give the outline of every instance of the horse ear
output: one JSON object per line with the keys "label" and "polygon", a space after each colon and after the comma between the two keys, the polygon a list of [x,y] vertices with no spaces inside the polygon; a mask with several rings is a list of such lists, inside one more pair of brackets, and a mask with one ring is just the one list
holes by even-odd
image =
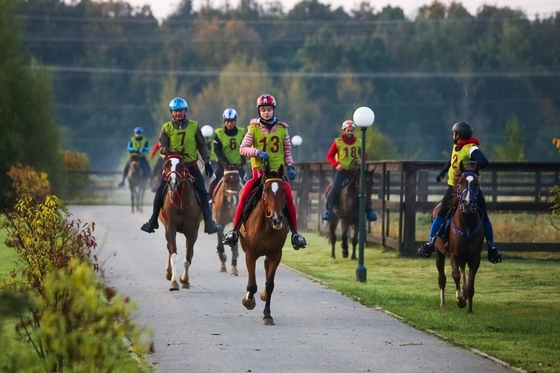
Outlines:
{"label": "horse ear", "polygon": [[265,166],[265,175],[269,175],[271,170],[270,165],[270,163],[268,162],[264,162],[266,163]]}
{"label": "horse ear", "polygon": [[284,175],[284,166],[282,165],[280,165],[278,172],[279,175]]}

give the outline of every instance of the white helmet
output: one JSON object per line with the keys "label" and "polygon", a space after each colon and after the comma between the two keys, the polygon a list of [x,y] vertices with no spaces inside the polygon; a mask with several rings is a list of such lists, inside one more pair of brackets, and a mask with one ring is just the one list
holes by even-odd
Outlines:
{"label": "white helmet", "polygon": [[224,111],[222,116],[224,121],[228,120],[237,121],[238,115],[235,109],[231,108],[229,108]]}
{"label": "white helmet", "polygon": [[344,130],[349,127],[351,127],[355,129],[356,127],[355,123],[351,120],[347,120],[342,123],[342,130]]}

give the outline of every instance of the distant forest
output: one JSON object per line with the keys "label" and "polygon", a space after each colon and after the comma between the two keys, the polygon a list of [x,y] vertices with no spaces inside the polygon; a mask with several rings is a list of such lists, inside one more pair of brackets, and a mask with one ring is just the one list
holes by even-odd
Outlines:
{"label": "distant forest", "polygon": [[162,124],[170,119],[168,104],[175,95],[185,98],[189,104],[188,117],[215,128],[222,126],[221,113],[229,106],[239,111],[239,126],[244,127],[257,114],[255,104],[258,95],[268,92],[278,99],[277,118],[290,124],[289,134],[303,137],[297,161],[323,161],[332,140],[340,134],[340,126],[360,106],[369,106],[375,113],[376,121],[367,134],[369,159],[411,159],[444,161],[451,148],[451,126],[461,119],[471,123],[490,160],[510,160],[547,161],[558,161],[558,153],[551,140],[560,135],[560,13],[530,20],[522,11],[485,5],[472,15],[458,2],[448,6],[436,1],[419,9],[415,19],[406,18],[401,8],[386,7],[380,10],[365,2],[348,14],[341,8],[334,9],[316,0],[299,2],[292,10],[283,9],[281,2],[263,4],[252,0],[242,0],[238,8],[206,6],[194,12],[191,0],[183,0],[176,12],[159,24],[148,7],[136,8],[125,2],[30,0],[17,2],[16,20],[21,22],[23,47],[32,59],[51,73],[55,121],[62,129],[62,148],[87,153],[93,170],[114,170],[122,164],[127,142],[136,126],[142,126],[153,146]]}

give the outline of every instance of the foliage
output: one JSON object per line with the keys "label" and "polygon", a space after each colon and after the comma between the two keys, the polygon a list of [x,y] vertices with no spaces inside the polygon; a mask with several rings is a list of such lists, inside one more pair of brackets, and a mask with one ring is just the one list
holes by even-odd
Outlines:
{"label": "foliage", "polygon": [[[555,185],[551,188],[550,193],[551,193],[550,200],[551,205],[550,209],[549,218],[551,225],[560,231],[560,183],[559,185]],[[560,151],[560,138],[554,138],[552,141],[554,146]]]}
{"label": "foliage", "polygon": [[16,196],[20,198],[29,198],[33,204],[38,203],[46,198],[46,196],[52,192],[51,186],[48,179],[48,175],[44,172],[36,171],[30,166],[25,166],[17,165],[11,167],[11,168],[7,175],[12,179],[11,189],[15,192],[14,198]]}
{"label": "foliage", "polygon": [[[64,198],[75,198],[83,189],[87,184],[89,179],[87,175],[78,173],[81,171],[85,171],[89,170],[89,159],[86,153],[65,150],[63,152],[63,169],[66,173],[65,182],[65,191]],[[75,173],[71,171],[79,171]]]}
{"label": "foliage", "polygon": [[494,150],[495,154],[492,161],[515,162],[521,162],[526,161],[524,153],[524,145],[526,137],[524,130],[516,115],[512,115],[507,122],[504,132],[505,144],[503,145],[497,145]]}
{"label": "foliage", "polygon": [[39,170],[47,173],[55,189],[59,185],[61,164],[58,153],[59,143],[59,133],[54,121],[54,114],[52,110],[51,82],[49,73],[35,60],[22,53],[21,48],[22,39],[19,18],[15,16],[16,7],[20,2],[13,0],[0,0],[0,49],[3,53],[0,61],[0,123],[0,185],[0,208],[10,203],[4,193],[8,188],[9,180],[4,177],[10,168],[16,164],[29,165]]}

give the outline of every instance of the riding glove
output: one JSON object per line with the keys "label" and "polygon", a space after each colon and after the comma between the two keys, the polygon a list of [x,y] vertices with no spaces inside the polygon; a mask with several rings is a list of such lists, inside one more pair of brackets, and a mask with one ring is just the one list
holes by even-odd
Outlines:
{"label": "riding glove", "polygon": [[259,151],[258,156],[263,160],[268,160],[269,158],[269,157],[268,153],[263,151]]}
{"label": "riding glove", "polygon": [[207,162],[206,164],[205,162],[205,170],[206,176],[211,177],[213,174],[213,169],[210,163],[211,162]]}
{"label": "riding glove", "polygon": [[445,177],[445,172],[441,171],[436,177],[436,180],[438,183],[442,181],[441,180]]}
{"label": "riding glove", "polygon": [[288,172],[288,176],[289,180],[293,180],[295,179],[297,174],[295,170],[296,169],[290,168],[289,168]]}

